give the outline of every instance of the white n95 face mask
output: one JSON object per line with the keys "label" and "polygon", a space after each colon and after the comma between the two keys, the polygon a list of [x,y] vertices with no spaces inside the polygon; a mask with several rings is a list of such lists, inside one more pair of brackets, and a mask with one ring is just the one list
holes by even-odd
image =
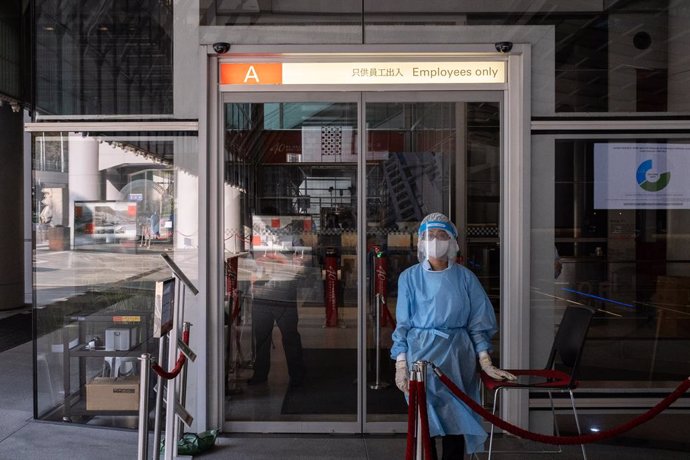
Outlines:
{"label": "white n95 face mask", "polygon": [[450,242],[449,240],[445,240],[433,239],[435,240],[428,241],[427,244],[428,257],[439,259],[445,258],[448,252]]}

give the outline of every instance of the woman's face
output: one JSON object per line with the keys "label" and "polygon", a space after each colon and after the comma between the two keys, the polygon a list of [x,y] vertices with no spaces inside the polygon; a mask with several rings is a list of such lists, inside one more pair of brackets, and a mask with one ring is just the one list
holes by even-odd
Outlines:
{"label": "woman's face", "polygon": [[446,260],[448,257],[448,252],[450,245],[450,235],[445,231],[441,229],[430,229],[423,234],[423,238],[419,241],[423,245],[424,252],[428,257],[429,259],[440,260]]}

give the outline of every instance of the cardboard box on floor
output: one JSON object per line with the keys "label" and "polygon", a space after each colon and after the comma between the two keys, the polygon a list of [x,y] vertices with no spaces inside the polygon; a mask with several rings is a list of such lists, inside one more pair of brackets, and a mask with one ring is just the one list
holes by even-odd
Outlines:
{"label": "cardboard box on floor", "polygon": [[86,385],[86,410],[119,411],[129,411],[138,410],[139,400],[139,376],[115,377],[97,377],[92,381]]}

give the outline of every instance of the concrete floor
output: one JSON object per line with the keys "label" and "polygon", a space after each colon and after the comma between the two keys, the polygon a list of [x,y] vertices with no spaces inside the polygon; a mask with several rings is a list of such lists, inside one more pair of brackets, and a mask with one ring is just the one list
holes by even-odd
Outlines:
{"label": "concrete floor", "polygon": [[[0,459],[33,459],[68,460],[90,459],[104,460],[113,459],[133,459],[137,457],[137,432],[133,430],[106,428],[89,425],[33,421],[32,373],[33,369],[32,343],[27,343],[0,354]],[[211,451],[197,457],[208,460],[233,458],[251,460],[336,459],[404,459],[405,441],[404,437],[311,435],[302,436],[284,435],[234,435],[230,433],[220,437]],[[622,445],[588,445],[588,459],[622,459],[626,460],[659,459],[690,459],[687,444],[659,441],[636,442],[634,430]],[[513,439],[499,439],[496,448],[500,450],[514,449],[522,454],[495,454],[496,459],[554,459],[566,460],[582,458],[579,446],[566,447],[562,454],[535,455],[524,452],[535,447],[525,445]],[[657,430],[676,433],[687,429],[690,424],[675,418],[672,423],[656,419],[648,424]],[[69,286],[61,286],[58,279],[54,279],[55,290],[44,290],[42,301],[46,302],[74,294]],[[58,275],[47,269],[51,258],[60,259],[52,262],[60,265],[64,260],[50,253],[41,279]],[[486,459],[486,454],[479,454],[479,458]],[[5,315],[20,313],[12,310]],[[690,416],[680,415],[687,421]],[[639,439],[650,439],[642,435]],[[664,439],[658,436],[651,439]],[[539,450],[545,446],[536,446]]]}
{"label": "concrete floor", "polygon": [[[137,457],[137,432],[133,430],[112,429],[76,424],[41,422],[32,419],[32,371],[31,342],[0,354],[0,436],[0,460],[46,459],[55,460],[78,460],[85,459],[112,460],[133,459]],[[404,458],[405,441],[403,437],[369,436],[343,436],[239,435],[227,434],[219,437],[213,449],[197,457],[208,460],[234,458],[246,460],[350,459],[383,460]],[[690,455],[686,452],[668,450],[662,444],[655,449],[608,445],[589,445],[588,455],[589,459],[656,460],[687,459]],[[540,459],[556,458],[561,460],[582,459],[579,447],[565,447],[562,454],[536,456]],[[521,460],[535,458],[534,454],[497,454],[495,458]],[[503,439],[499,441],[497,448],[504,449],[510,444],[516,444],[514,440]],[[517,450],[524,451],[528,446],[518,445]],[[486,454],[480,454],[479,458],[486,458]]]}

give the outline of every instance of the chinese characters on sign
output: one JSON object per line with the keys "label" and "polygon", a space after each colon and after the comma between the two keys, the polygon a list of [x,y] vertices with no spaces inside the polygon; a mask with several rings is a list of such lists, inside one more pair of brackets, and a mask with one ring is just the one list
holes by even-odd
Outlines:
{"label": "chinese characters on sign", "polygon": [[353,68],[352,73],[352,77],[382,76],[389,77],[399,77],[403,76],[400,68],[384,67],[377,68],[373,67],[371,68]]}

